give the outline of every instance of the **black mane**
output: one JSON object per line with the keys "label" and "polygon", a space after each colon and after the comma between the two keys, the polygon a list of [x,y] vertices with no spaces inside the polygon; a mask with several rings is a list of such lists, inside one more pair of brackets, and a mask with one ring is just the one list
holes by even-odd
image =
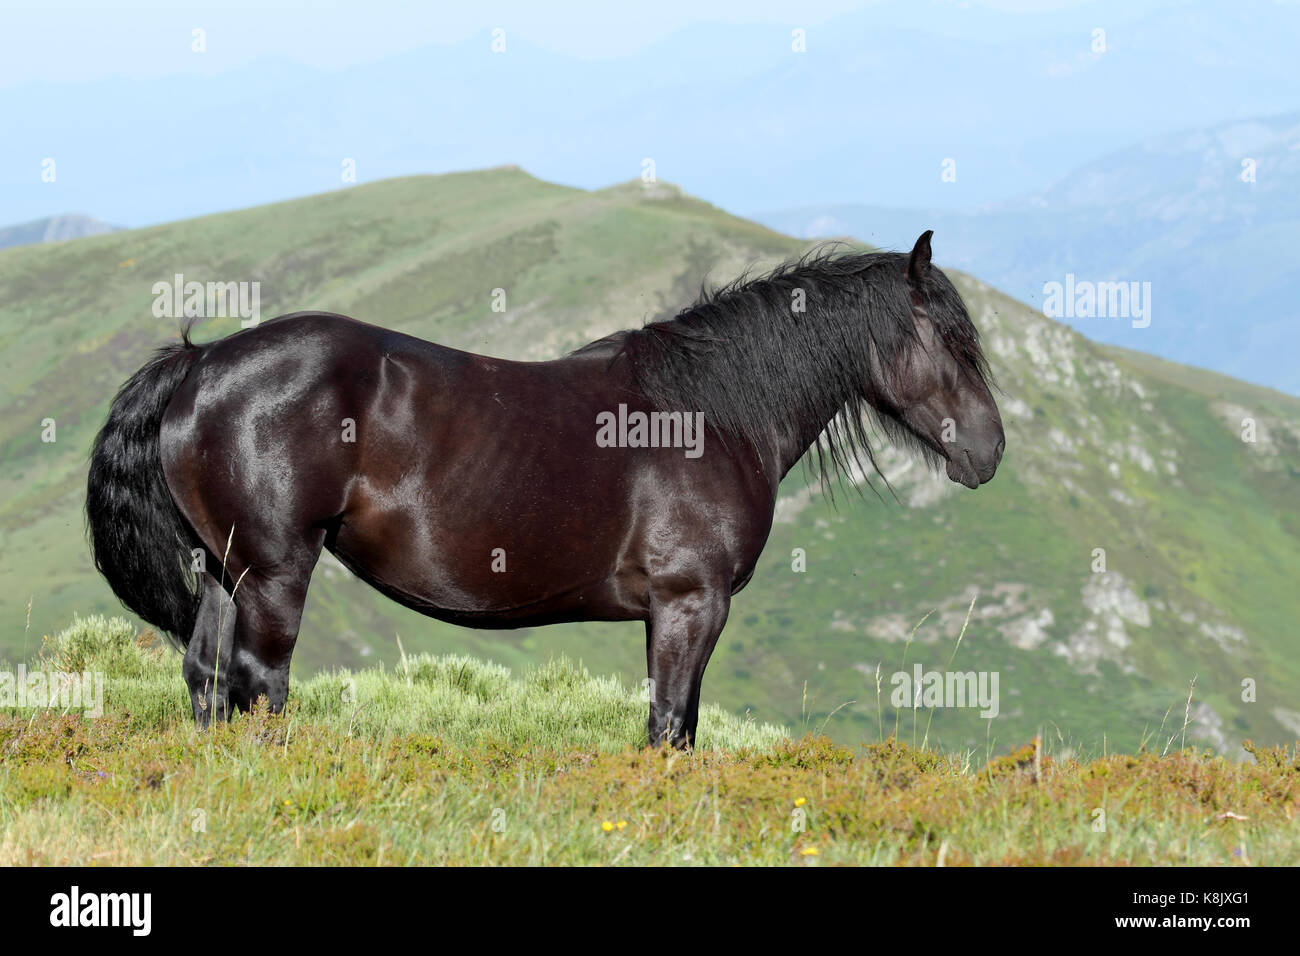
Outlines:
{"label": "black mane", "polygon": [[[866,423],[874,421],[891,440],[918,451],[933,467],[940,457],[889,410],[872,408],[868,396],[889,396],[892,391],[873,368],[872,353],[879,357],[879,368],[889,369],[918,342],[912,315],[912,288],[905,276],[908,256],[890,252],[848,253],[822,249],[785,263],[758,279],[745,275],[711,292],[703,291],[698,301],[672,318],[623,333],[623,353],[629,360],[639,387],[656,408],[704,412],[704,420],[723,436],[734,435],[758,447],[767,447],[780,427],[811,452],[806,458],[828,491],[834,474],[849,476],[854,462],[866,473],[865,463],[883,477],[871,451]],[[935,267],[919,292],[938,334],[964,372],[988,381],[987,367],[976,332],[952,283]],[[792,305],[799,289],[804,295],[804,311],[797,312]]]}

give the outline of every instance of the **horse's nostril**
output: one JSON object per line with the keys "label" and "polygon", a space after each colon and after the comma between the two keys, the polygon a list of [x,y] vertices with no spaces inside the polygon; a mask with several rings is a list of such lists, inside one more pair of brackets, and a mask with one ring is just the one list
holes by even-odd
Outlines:
{"label": "horse's nostril", "polygon": [[999,441],[995,448],[994,457],[995,463],[999,463],[1003,454],[1005,443],[1005,439]]}

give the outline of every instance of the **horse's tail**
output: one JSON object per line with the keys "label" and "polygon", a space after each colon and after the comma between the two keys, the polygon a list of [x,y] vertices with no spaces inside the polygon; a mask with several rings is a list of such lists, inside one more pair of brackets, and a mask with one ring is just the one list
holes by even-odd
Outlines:
{"label": "horse's tail", "polygon": [[94,563],[125,606],[173,638],[180,648],[187,644],[194,628],[198,603],[197,586],[188,569],[194,535],[177,508],[165,480],[160,453],[160,428],[167,404],[205,350],[191,343],[187,333],[180,344],[163,347],[121,387],[113,402],[106,423],[96,437],[91,455],[87,491],[86,516]]}

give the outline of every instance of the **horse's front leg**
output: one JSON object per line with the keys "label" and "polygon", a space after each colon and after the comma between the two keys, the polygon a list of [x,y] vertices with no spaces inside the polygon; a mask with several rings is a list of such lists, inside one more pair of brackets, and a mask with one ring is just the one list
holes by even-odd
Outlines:
{"label": "horse's front leg", "polygon": [[723,588],[699,587],[689,590],[652,588],[650,615],[647,624],[647,656],[650,698],[648,745],[658,746],[665,742],[679,749],[694,747],[703,674],[729,613],[730,591]]}

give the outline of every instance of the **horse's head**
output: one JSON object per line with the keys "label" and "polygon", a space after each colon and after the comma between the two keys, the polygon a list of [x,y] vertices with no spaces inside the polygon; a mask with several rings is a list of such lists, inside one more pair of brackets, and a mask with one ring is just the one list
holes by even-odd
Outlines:
{"label": "horse's head", "polygon": [[942,457],[949,479],[973,489],[992,478],[1004,451],[1005,437],[999,412],[986,380],[986,368],[975,328],[957,291],[942,271],[931,266],[930,230],[919,237],[905,264],[905,280],[909,287],[915,335],[883,372],[882,387],[872,402],[891,436],[902,439]]}

